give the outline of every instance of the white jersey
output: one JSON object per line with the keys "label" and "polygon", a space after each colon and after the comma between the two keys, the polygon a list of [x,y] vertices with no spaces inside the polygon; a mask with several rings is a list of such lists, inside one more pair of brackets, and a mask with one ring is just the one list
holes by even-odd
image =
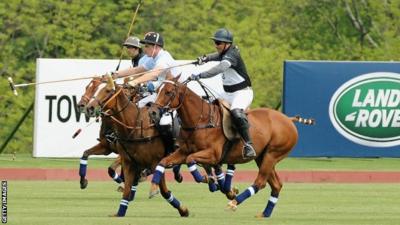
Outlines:
{"label": "white jersey", "polygon": [[[164,69],[172,67],[178,65],[169,52],[165,51],[166,50],[161,49],[155,58],[148,57],[152,59],[150,60],[146,60],[142,65],[144,69],[148,71],[153,69],[156,68],[162,68]],[[160,73],[158,76],[157,81],[153,82],[155,88],[158,88],[165,79],[168,71],[160,71]],[[174,77],[178,76],[180,74],[180,70],[176,67],[171,69],[171,72]]]}

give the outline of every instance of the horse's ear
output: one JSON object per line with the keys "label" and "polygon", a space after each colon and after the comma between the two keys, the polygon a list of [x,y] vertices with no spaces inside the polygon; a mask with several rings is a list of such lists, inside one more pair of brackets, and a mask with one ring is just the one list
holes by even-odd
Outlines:
{"label": "horse's ear", "polygon": [[115,90],[115,86],[114,81],[111,75],[107,73],[106,75],[107,79],[107,86],[106,86],[108,90]]}
{"label": "horse's ear", "polygon": [[172,79],[174,82],[177,82],[181,76],[182,74],[181,72],[179,75]]}
{"label": "horse's ear", "polygon": [[171,72],[171,70],[167,70],[166,73],[165,79],[168,80],[173,80],[173,76]]}

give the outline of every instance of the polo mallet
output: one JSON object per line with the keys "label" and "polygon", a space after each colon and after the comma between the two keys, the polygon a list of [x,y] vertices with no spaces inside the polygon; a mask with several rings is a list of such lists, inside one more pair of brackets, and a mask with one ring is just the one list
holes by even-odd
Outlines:
{"label": "polo mallet", "polygon": [[[18,94],[16,89],[20,87],[45,84],[56,83],[71,81],[82,80],[88,79],[99,78],[104,77],[101,75],[99,76],[94,76],[82,77],[67,79],[50,81],[38,82],[15,84],[14,83],[11,77],[8,77],[8,81],[11,89],[15,95],[19,95]],[[184,66],[197,63],[197,61],[193,61],[191,62],[190,62],[173,66],[167,68],[152,70],[134,74],[125,77],[135,77],[141,76],[148,73],[162,71],[166,71],[173,68]],[[120,77],[123,78],[125,78],[124,77]]]}
{"label": "polo mallet", "polygon": [[[127,35],[126,39],[127,37],[128,39],[131,33],[132,29],[134,23],[139,9],[142,3],[142,0],[139,0],[134,14],[131,22],[130,25]],[[122,60],[123,52],[123,47],[122,45],[119,59],[119,62],[116,68],[116,71],[118,71]]]}
{"label": "polo mallet", "polygon": [[8,81],[11,89],[16,97],[17,95],[18,97],[18,91],[17,93],[16,87],[11,77],[8,77]]}
{"label": "polo mallet", "polygon": [[[79,128],[73,135],[72,138],[74,139],[81,133],[82,129],[83,128]],[[99,117],[96,117],[95,120],[91,121],[90,123],[85,126],[85,128],[89,127],[91,125],[95,122],[99,122]]]}
{"label": "polo mallet", "polygon": [[14,83],[12,78],[10,77],[8,77],[8,81],[11,89],[16,96],[18,95],[17,88],[22,87],[34,85],[46,84],[51,83],[56,83],[70,81],[80,80],[98,78],[103,76],[91,76],[89,77],[82,77],[69,79],[57,80],[53,81],[37,82],[28,83],[16,84]]}

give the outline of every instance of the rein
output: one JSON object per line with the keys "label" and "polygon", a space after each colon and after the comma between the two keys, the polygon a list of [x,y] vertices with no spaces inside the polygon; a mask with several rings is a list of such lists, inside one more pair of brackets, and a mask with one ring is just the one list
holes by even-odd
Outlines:
{"label": "rein", "polygon": [[[145,137],[143,137],[143,130],[149,129],[155,126],[155,124],[153,123],[146,127],[143,127],[141,119],[140,121],[141,112],[140,110],[136,104],[133,105],[135,105],[137,109],[136,126],[130,126],[115,117],[115,116],[126,110],[128,106],[129,106],[131,102],[127,99],[127,103],[120,109],[116,112],[115,112],[111,114],[106,113],[111,110],[109,109],[102,113],[102,115],[110,118],[115,122],[127,129],[132,130],[129,134],[128,136],[134,136],[137,132],[137,130],[141,130],[141,136],[140,138],[128,139],[124,139],[118,136],[118,140],[125,142],[147,142],[159,136],[160,135]],[[118,100],[118,98],[116,98],[121,92],[124,89],[120,88],[117,92],[110,92],[111,97],[107,96],[106,100],[104,104],[100,104],[102,110],[102,112],[104,108],[110,104],[111,100],[115,99],[116,103]],[[117,102],[116,105],[118,106]],[[140,126],[137,125],[140,124]],[[97,99],[96,100],[99,102]]]}
{"label": "rein", "polygon": [[[188,89],[187,85],[189,81],[185,81],[181,84],[183,84],[185,88],[183,94],[179,94],[178,85],[176,82],[165,80],[164,83],[169,83],[174,85],[175,89],[168,102],[165,106],[160,106],[162,105],[156,104],[156,105],[162,108],[169,108],[170,111],[177,110],[181,108],[183,104],[184,100],[186,96],[187,90]],[[212,106],[209,107],[209,121],[207,124],[199,125],[200,122],[203,118],[204,107],[204,103],[202,101],[201,104],[201,111],[200,116],[198,120],[193,127],[183,127],[183,126],[180,128],[186,131],[194,131],[200,129],[214,128],[218,127],[218,126],[214,124],[213,119]],[[179,102],[177,107],[171,108],[169,106],[177,95],[179,96]],[[201,84],[201,86],[206,93],[207,96],[210,97],[209,96],[205,87]]]}

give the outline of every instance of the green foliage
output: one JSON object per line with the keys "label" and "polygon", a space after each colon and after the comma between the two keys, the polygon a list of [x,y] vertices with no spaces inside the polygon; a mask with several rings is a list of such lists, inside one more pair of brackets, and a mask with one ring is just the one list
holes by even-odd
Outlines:
{"label": "green foliage", "polygon": [[[380,61],[397,60],[400,53],[399,33],[400,1],[374,0],[289,0],[257,1],[239,0],[234,1],[222,0],[168,0],[144,0],[133,28],[132,34],[141,37],[148,31],[160,31],[164,36],[166,47],[176,59],[193,59],[197,56],[215,51],[213,44],[209,38],[219,27],[228,27],[234,34],[235,42],[240,48],[253,84],[255,92],[253,107],[276,107],[281,100],[283,65],[284,60],[369,60]],[[1,128],[0,139],[3,142],[34,98],[34,87],[23,88],[19,89],[20,95],[17,99],[13,97],[7,86],[6,77],[11,75],[17,83],[33,82],[35,78],[35,64],[37,58],[89,58],[106,59],[119,57],[122,43],[126,37],[131,20],[138,1],[134,0],[113,1],[109,0],[14,0],[16,1],[0,1],[0,87],[2,91],[0,98],[0,124]],[[31,114],[8,147],[7,152],[19,151],[28,152],[32,149],[32,116]]]}

